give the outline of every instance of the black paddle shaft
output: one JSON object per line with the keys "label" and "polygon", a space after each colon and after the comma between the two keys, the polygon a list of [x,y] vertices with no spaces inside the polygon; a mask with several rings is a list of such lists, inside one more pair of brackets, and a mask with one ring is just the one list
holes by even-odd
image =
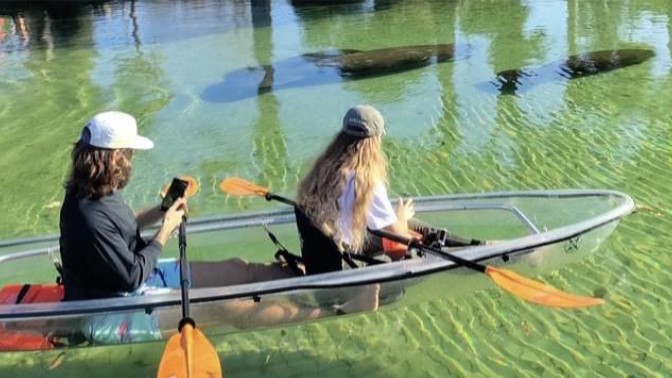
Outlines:
{"label": "black paddle shaft", "polygon": [[279,196],[270,192],[265,195],[265,198],[267,201],[276,200],[291,206],[297,206],[296,202],[284,197]]}
{"label": "black paddle shaft", "polygon": [[190,285],[189,272],[189,267],[186,254],[186,224],[187,220],[184,216],[181,223],[180,222],[178,237],[179,241],[180,263],[180,282],[182,301],[182,315],[183,319],[189,318],[189,294],[188,290]]}

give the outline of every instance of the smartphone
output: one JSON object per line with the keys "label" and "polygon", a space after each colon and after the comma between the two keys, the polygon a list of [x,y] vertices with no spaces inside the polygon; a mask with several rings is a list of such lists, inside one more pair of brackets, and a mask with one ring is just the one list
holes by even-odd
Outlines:
{"label": "smartphone", "polygon": [[188,181],[182,180],[178,178],[173,178],[173,180],[165,195],[163,199],[160,207],[161,211],[166,211],[178,198],[183,197],[187,188],[189,184]]}

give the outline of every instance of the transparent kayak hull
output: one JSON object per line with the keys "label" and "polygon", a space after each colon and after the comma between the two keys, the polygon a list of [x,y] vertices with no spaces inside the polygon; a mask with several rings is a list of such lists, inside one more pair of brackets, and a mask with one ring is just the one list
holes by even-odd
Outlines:
{"label": "transparent kayak hull", "polygon": [[[328,319],[360,312],[389,310],[435,299],[462,295],[491,286],[489,280],[479,273],[459,266],[442,258],[425,255],[412,259],[331,273],[250,284],[190,290],[192,316],[204,332],[211,336]],[[457,234],[499,242],[491,245],[446,250],[466,259],[489,265],[502,266],[533,277],[579,260],[595,252],[616,227],[619,219],[633,211],[635,203],[628,195],[611,191],[585,190],[494,193],[415,198],[417,217],[426,223],[445,228]],[[73,335],[83,336],[85,342],[76,345],[90,346],[92,338],[99,344],[123,344],[165,340],[175,331],[180,315],[180,290],[168,290],[160,294],[99,300],[9,305],[0,305],[0,331],[51,337],[56,347],[64,340],[73,346]],[[188,226],[188,254],[191,261],[253,256],[258,261],[271,261],[275,248],[268,240],[262,226],[267,225],[291,251],[298,252],[298,238],[291,209],[269,212],[192,220]],[[57,238],[50,236],[34,239],[0,241],[0,283],[53,283],[56,275],[50,255],[57,255]],[[381,299],[377,309],[362,298],[363,305],[337,307],[361,295],[366,299],[376,295]],[[4,350],[36,349],[9,345]]]}

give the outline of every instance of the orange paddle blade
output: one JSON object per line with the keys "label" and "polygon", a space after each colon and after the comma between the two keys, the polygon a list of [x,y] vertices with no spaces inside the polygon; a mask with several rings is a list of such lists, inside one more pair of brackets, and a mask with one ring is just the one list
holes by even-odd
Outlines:
{"label": "orange paddle blade", "polygon": [[219,378],[223,377],[221,366],[217,352],[200,330],[194,328],[188,323],[182,326],[181,332],[172,336],[169,340],[161,360],[158,371],[157,378]]}
{"label": "orange paddle blade", "polygon": [[231,195],[240,196],[249,196],[253,195],[257,196],[264,197],[269,193],[269,189],[262,187],[240,178],[234,177],[224,179],[219,186],[222,191]]}
{"label": "orange paddle blade", "polygon": [[486,266],[485,274],[493,280],[498,285],[505,290],[527,301],[548,307],[571,308],[579,308],[599,305],[604,303],[604,299],[584,296],[579,296],[561,291],[545,284],[520,275],[512,271],[490,266]]}
{"label": "orange paddle blade", "polygon": [[[185,194],[187,198],[195,196],[199,190],[199,186],[197,181],[194,177],[190,176],[179,176],[180,179],[188,182],[188,185]],[[160,192],[160,197],[164,198],[169,188],[170,184],[169,182],[168,184],[164,185]]]}

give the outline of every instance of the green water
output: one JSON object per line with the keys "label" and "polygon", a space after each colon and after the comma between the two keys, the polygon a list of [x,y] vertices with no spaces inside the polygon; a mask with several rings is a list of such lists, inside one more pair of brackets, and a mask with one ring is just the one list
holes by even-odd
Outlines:
{"label": "green water", "polygon": [[[292,194],[301,175],[338,127],[341,115],[349,106],[362,102],[376,105],[386,117],[388,128],[385,149],[390,161],[391,191],[397,196],[546,188],[610,188],[631,194],[642,208],[623,221],[596,255],[541,278],[571,292],[586,292],[597,286],[607,288],[607,304],[595,309],[572,312],[532,307],[492,288],[468,297],[431,301],[424,305],[284,329],[215,338],[228,377],[363,376],[385,377],[400,376],[547,376],[664,377],[672,374],[670,326],[672,292],[670,215],[672,154],[672,73],[672,3],[665,0],[558,1],[554,0],[367,1],[341,6],[294,7],[288,2],[205,1],[191,2],[102,2],[91,5],[38,5],[21,11],[0,2],[0,169],[2,179],[0,236],[7,238],[56,233],[69,150],[87,119],[98,110],[120,109],[137,115],[142,133],[155,141],[156,149],[135,155],[133,179],[124,196],[136,208],[156,203],[158,188],[175,174],[191,174],[199,179],[202,191],[189,205],[195,216],[273,207],[261,200],[237,200],[218,193],[217,182],[234,174],[271,186],[277,192]],[[133,347],[8,354],[0,362],[0,376],[153,376],[161,350],[156,344]],[[456,42],[456,61],[384,76],[348,81],[290,59],[305,53],[341,48],[365,50],[393,46]],[[515,96],[500,96],[490,81],[501,70],[539,67],[581,52],[631,47],[654,49],[656,56],[641,64],[573,81],[550,76]],[[246,67],[273,64],[276,88],[258,97],[255,89],[264,74]]]}

